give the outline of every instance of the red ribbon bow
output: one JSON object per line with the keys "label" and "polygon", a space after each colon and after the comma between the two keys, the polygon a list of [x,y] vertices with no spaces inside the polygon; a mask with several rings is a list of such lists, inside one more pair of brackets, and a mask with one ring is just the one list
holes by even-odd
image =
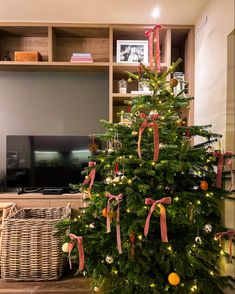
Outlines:
{"label": "red ribbon bow", "polygon": [[[161,27],[161,25],[156,25],[155,27],[145,32],[145,34],[149,39],[149,55],[150,69],[153,70],[153,64],[154,52],[153,54],[154,46],[155,48],[155,64],[157,67],[157,71],[160,72],[160,49],[159,34],[159,30]],[[154,39],[154,35],[155,33],[155,47],[154,44],[153,43]]]}
{"label": "red ribbon bow", "polygon": [[77,236],[73,234],[68,234],[68,235],[72,241],[72,242],[69,243],[69,259],[70,269],[72,269],[71,253],[76,243],[77,243],[78,250],[79,254],[79,271],[83,270],[84,268],[84,257],[83,242],[83,238],[81,236]]}
{"label": "red ribbon bow", "polygon": [[232,238],[235,234],[235,230],[231,230],[224,232],[220,232],[216,234],[215,233],[215,238],[218,239],[220,239],[220,241],[223,236],[227,236],[229,239],[230,244],[229,249],[230,255],[229,262],[231,262],[232,258]]}
{"label": "red ribbon bow", "polygon": [[[157,161],[159,156],[159,138],[158,125],[156,121],[155,120],[160,116],[157,114],[153,114],[149,116],[143,113],[142,114],[141,112],[140,117],[145,119],[144,120],[141,125],[139,130],[138,147],[138,154],[140,159],[141,157],[141,151],[140,146],[142,137],[142,133],[143,133],[146,127],[153,127],[154,131],[153,135],[154,137],[154,161]],[[152,123],[148,123],[148,119],[152,121]]]}
{"label": "red ribbon bow", "polygon": [[160,222],[161,236],[162,242],[168,242],[167,230],[166,215],[166,210],[164,206],[161,204],[171,204],[171,197],[166,197],[158,200],[153,200],[150,198],[145,198],[145,204],[150,205],[152,205],[147,217],[145,225],[144,232],[145,237],[148,235],[149,227],[151,216],[157,204],[160,208]]}
{"label": "red ribbon bow", "polygon": [[[84,180],[82,184],[83,185],[89,184],[88,193],[88,194],[91,199],[91,189],[93,185],[95,177],[96,171],[96,170],[97,169],[93,168],[87,178],[87,179]],[[90,161],[88,165],[89,167],[97,165],[96,164],[96,162],[94,162]]]}
{"label": "red ribbon bow", "polygon": [[217,152],[214,152],[214,156],[220,159],[218,159],[217,177],[216,179],[217,183],[217,188],[221,188],[222,186],[222,175],[224,164],[228,166],[230,170],[231,174],[231,184],[230,191],[232,190],[234,183],[232,167],[232,159],[230,158],[224,160],[224,157],[233,155],[233,152],[228,151],[228,152],[223,153],[219,151],[215,151]]}
{"label": "red ribbon bow", "polygon": [[115,196],[111,194],[107,194],[109,195],[105,195],[109,198],[107,204],[107,218],[106,222],[107,228],[107,233],[111,232],[110,222],[111,224],[110,217],[110,209],[111,201],[116,200],[117,202],[116,220],[116,232],[117,246],[119,254],[122,254],[121,240],[120,227],[120,204],[122,200],[123,195],[121,194]]}

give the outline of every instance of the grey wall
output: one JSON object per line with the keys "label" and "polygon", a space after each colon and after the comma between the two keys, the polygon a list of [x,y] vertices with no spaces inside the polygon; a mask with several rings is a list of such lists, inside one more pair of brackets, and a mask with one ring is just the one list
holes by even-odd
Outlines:
{"label": "grey wall", "polygon": [[105,73],[64,73],[60,72],[56,73],[22,72],[0,72],[0,170],[5,169],[6,151],[5,152],[6,140],[6,135],[84,135],[102,132],[99,123],[99,119],[108,119],[108,75]]}

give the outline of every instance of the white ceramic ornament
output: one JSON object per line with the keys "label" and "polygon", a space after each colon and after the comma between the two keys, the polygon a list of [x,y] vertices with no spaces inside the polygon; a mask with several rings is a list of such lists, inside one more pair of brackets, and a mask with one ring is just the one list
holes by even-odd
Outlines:
{"label": "white ceramic ornament", "polygon": [[105,259],[108,264],[112,264],[113,262],[114,261],[112,256],[106,256],[106,258]]}
{"label": "white ceramic ornament", "polygon": [[200,243],[201,243],[202,239],[201,241],[201,237],[197,236],[195,239],[195,242]]}
{"label": "white ceramic ornament", "polygon": [[114,183],[118,183],[120,181],[120,177],[116,176],[117,177],[114,177],[113,181]]}
{"label": "white ceramic ornament", "polygon": [[62,250],[64,253],[68,253],[69,251],[69,243],[64,243],[62,246]]}
{"label": "white ceramic ornament", "polygon": [[210,233],[212,231],[212,227],[211,224],[207,224],[205,225],[203,230],[207,233]]}
{"label": "white ceramic ornament", "polygon": [[109,177],[105,179],[106,184],[111,184],[113,180],[111,179],[113,178]]}

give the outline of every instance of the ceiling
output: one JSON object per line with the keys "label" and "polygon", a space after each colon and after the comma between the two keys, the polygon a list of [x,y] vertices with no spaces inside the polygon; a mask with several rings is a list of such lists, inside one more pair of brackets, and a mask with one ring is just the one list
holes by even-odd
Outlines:
{"label": "ceiling", "polygon": [[[194,24],[209,1],[214,1],[212,0],[90,0],[88,1],[82,0],[12,0],[0,0],[0,21],[3,22],[13,21],[26,22],[38,21],[49,22],[73,22],[96,23],[143,23],[180,24]],[[150,14],[157,5],[160,11],[160,17],[156,19]]]}

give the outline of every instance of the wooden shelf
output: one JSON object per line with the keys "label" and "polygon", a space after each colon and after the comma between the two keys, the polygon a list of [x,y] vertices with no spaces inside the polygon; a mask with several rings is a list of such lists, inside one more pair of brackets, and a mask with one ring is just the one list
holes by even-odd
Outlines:
{"label": "wooden shelf", "polygon": [[10,71],[60,71],[74,71],[89,72],[108,71],[109,67],[109,63],[107,62],[82,63],[60,62],[26,62],[6,61],[0,61],[0,68],[1,70]]}
{"label": "wooden shelf", "polygon": [[[57,71],[72,72],[109,72],[109,121],[116,120],[117,117],[115,112],[118,107],[123,107],[123,101],[138,95],[129,94],[121,95],[117,93],[117,89],[118,81],[123,78],[128,79],[128,72],[139,73],[139,63],[116,63],[117,40],[149,40],[144,32],[151,28],[155,25],[137,24],[90,24],[68,23],[1,23],[0,25],[0,60],[8,56],[14,61],[14,51],[38,51],[42,56],[43,62],[28,62],[0,61],[0,67],[0,71],[36,71],[53,72]],[[176,70],[185,73],[185,78],[189,83],[189,94],[194,95],[194,26],[186,25],[163,25],[159,32],[161,59],[161,69],[165,70],[180,57],[183,61]],[[94,63],[70,63],[71,54],[75,52],[91,53]],[[127,85],[128,92],[138,89],[138,82],[133,80],[133,82]],[[191,101],[191,111],[185,116],[189,117],[189,123],[193,125],[193,106]]]}

